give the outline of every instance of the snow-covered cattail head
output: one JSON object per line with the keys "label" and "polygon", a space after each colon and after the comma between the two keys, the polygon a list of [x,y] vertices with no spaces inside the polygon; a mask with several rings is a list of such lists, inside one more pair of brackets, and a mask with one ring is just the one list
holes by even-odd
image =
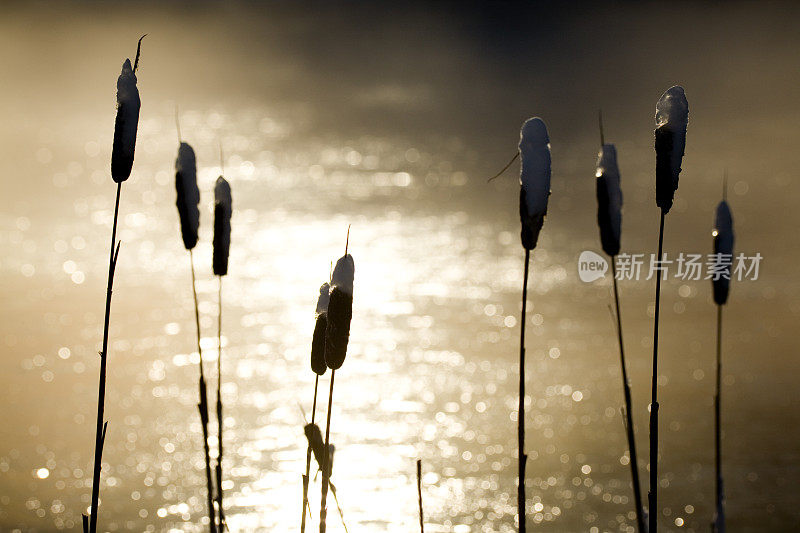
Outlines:
{"label": "snow-covered cattail head", "polygon": [[721,305],[725,304],[727,300],[730,286],[731,263],[733,254],[734,238],[732,214],[727,202],[723,200],[717,205],[714,230],[712,234],[714,239],[713,244],[715,254],[723,254],[715,256],[717,264],[714,268],[718,279],[712,279],[714,300],[716,304]]}
{"label": "snow-covered cattail head", "polygon": [[140,98],[137,86],[137,79],[134,69],[131,65],[130,59],[126,59],[123,65],[122,70],[117,82],[117,110],[112,151],[111,168],[112,177],[115,182],[120,183],[128,179],[132,170],[140,109]]}
{"label": "snow-covered cattail head", "polygon": [[657,204],[665,213],[669,211],[673,203],[674,193],[677,189],[685,147],[688,118],[688,102],[683,88],[679,86],[673,86],[662,95],[657,104],[655,119],[656,123],[655,136],[656,164],[656,198]]}
{"label": "snow-covered cattail head", "polygon": [[229,184],[221,175],[216,182],[214,191],[215,195],[214,214],[213,257],[213,271],[215,275],[220,276],[226,275],[228,270],[228,262],[230,245],[231,227],[232,204],[231,189]]}
{"label": "snow-covered cattail head", "polygon": [[608,256],[615,256],[619,253],[620,247],[622,208],[623,199],[620,184],[620,175],[617,163],[616,147],[612,144],[604,144],[599,151],[598,156],[596,175],[596,184],[598,207],[597,221],[599,226],[602,248]]}
{"label": "snow-covered cattail head", "polygon": [[189,144],[181,142],[179,148],[175,166],[176,170],[176,185],[177,199],[176,204],[178,209],[181,226],[181,231],[184,244],[187,250],[192,250],[198,241],[199,213],[198,205],[200,198],[196,175],[196,160],[194,151]]}
{"label": "snow-covered cattail head", "polygon": [[549,137],[545,123],[538,116],[527,120],[523,125],[520,134],[519,150],[521,157],[521,168],[520,215],[522,227],[521,236],[523,247],[528,250],[535,248],[547,209],[548,200],[550,193],[551,163]]}
{"label": "snow-covered cattail head", "polygon": [[326,372],[327,368],[325,357],[325,351],[328,308],[330,297],[330,284],[324,283],[320,288],[316,309],[316,322],[312,340],[311,359],[311,365],[312,371],[318,375],[322,375]]}
{"label": "snow-covered cattail head", "polygon": [[340,368],[345,360],[349,336],[352,311],[354,272],[354,263],[353,258],[350,254],[346,254],[337,261],[332,276],[327,321],[325,358],[327,366],[334,370]]}

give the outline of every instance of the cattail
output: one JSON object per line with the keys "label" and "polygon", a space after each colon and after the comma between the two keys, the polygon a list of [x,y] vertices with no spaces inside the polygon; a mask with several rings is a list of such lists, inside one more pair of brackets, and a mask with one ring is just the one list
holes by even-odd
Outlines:
{"label": "cattail", "polygon": [[198,241],[200,192],[197,185],[196,160],[194,151],[189,144],[181,141],[175,165],[176,175],[177,206],[180,220],[182,237],[186,250],[192,250]]}
{"label": "cattail", "polygon": [[619,253],[620,247],[622,208],[623,199],[620,184],[620,174],[618,169],[616,147],[612,144],[603,144],[598,154],[596,177],[596,187],[598,207],[597,219],[599,227],[602,247],[606,254],[613,257]]}
{"label": "cattail", "polygon": [[[321,434],[315,422],[319,377],[327,372],[327,367],[325,359],[325,351],[328,307],[330,298],[330,285],[326,282],[321,285],[315,313],[316,317],[311,350],[311,368],[315,375],[314,393],[312,411],[312,422],[306,426],[305,431],[309,441],[307,456],[306,471],[303,477],[303,513],[301,523],[301,533],[305,532],[305,512],[308,501],[308,489],[311,453],[313,448],[315,457],[320,465],[323,444]],[[316,441],[312,443],[312,436],[309,435],[309,431],[315,431],[318,436],[319,450],[314,448]]]}
{"label": "cattail", "polygon": [[118,183],[125,181],[129,178],[132,169],[141,103],[137,85],[136,71],[138,67],[142,39],[147,35],[143,35],[139,40],[133,68],[129,59],[125,60],[122,70],[117,82],[117,110],[112,151],[111,170],[113,180]]}
{"label": "cattail", "polygon": [[117,183],[109,260],[102,349],[100,353],[100,369],[98,387],[98,400],[90,512],[90,516],[82,515],[83,533],[96,533],[100,502],[99,497],[102,457],[108,422],[104,422],[104,413],[111,303],[114,276],[120,245],[116,240],[122,182],[129,177],[132,169],[139,114],[140,102],[138,90],[136,86],[137,80],[135,75],[140,55],[142,36],[139,40],[134,64],[131,68],[130,60],[126,59],[117,82],[117,100],[118,104],[112,151],[112,179]]}
{"label": "cattail", "polygon": [[669,211],[673,203],[674,193],[677,189],[685,147],[688,118],[688,104],[683,87],[679,86],[673,86],[662,95],[657,104],[656,109],[655,149],[656,153],[656,203],[665,213]]}
{"label": "cattail", "polygon": [[612,263],[612,276],[613,294],[616,313],[616,322],[619,347],[625,405],[622,409],[629,451],[637,524],[639,533],[645,533],[645,516],[643,508],[639,478],[638,463],[632,413],[632,397],[626,367],[618,289],[617,284],[615,259],[620,249],[622,206],[623,199],[620,184],[620,174],[617,162],[617,153],[614,144],[605,144],[603,131],[602,116],[600,114],[600,128],[601,146],[598,156],[596,174],[596,185],[598,208],[597,218],[603,251],[610,256]]}
{"label": "cattail", "polygon": [[222,277],[227,275],[230,244],[232,208],[232,199],[230,186],[223,176],[219,176],[215,185],[213,252],[212,262],[214,274],[218,277],[218,348],[217,371],[218,375],[216,408],[218,427],[218,455],[216,464],[217,498],[220,525],[224,524],[223,503],[222,474],[223,448],[223,409],[221,393],[222,371],[221,363],[222,359],[221,340],[222,314]]}
{"label": "cattail", "polygon": [[[349,242],[349,229],[344,255],[337,261],[332,274],[330,294],[330,300],[328,304],[325,353],[326,365],[332,370],[329,394],[325,438],[325,450],[330,448],[330,435],[332,402],[336,369],[340,368],[345,360],[348,343],[352,311],[354,272],[354,261],[352,256],[347,253]],[[327,512],[326,504],[328,489],[330,482],[330,468],[326,468],[323,463],[323,473],[320,514],[320,533],[325,533]],[[323,455],[328,460],[327,454]]]}
{"label": "cattail", "polygon": [[[209,514],[209,532],[216,533],[217,530],[212,471],[208,439],[209,435],[209,420],[207,394],[207,390],[203,367],[198,298],[196,288],[196,279],[193,258],[193,248],[197,245],[199,224],[199,208],[200,195],[197,183],[196,160],[194,151],[189,144],[181,141],[179,147],[175,165],[176,177],[177,206],[180,220],[182,237],[185,247],[189,251],[195,312],[197,340],[197,347],[199,358],[199,401],[197,405],[201,419],[207,483],[207,502]],[[178,127],[178,135],[180,141],[180,131]]]}
{"label": "cattail", "polygon": [[519,151],[522,159],[520,181],[521,185],[520,198],[520,216],[522,225],[521,238],[523,247],[527,250],[534,249],[547,212],[547,206],[550,193],[551,162],[549,138],[546,126],[542,119],[536,117],[527,120],[523,125],[520,136]]}
{"label": "cattail", "polygon": [[325,359],[327,366],[333,370],[340,369],[345,359],[349,338],[350,326],[352,315],[353,288],[354,276],[354,263],[352,255],[346,254],[338,260],[333,271],[327,317]]}
{"label": "cattail", "polygon": [[[327,476],[323,473],[323,479],[327,478],[329,486],[337,501],[337,505],[342,522],[346,530],[347,530],[343,515],[342,509],[339,505],[335,487],[330,480],[332,470],[335,451],[335,447],[332,443],[328,447],[329,451],[327,461],[327,467],[324,466],[323,456],[325,447],[319,427],[315,423],[305,424],[304,432],[308,441],[309,450],[313,450],[313,455],[321,472],[323,468],[327,468]],[[307,505],[306,501],[303,505]]]}
{"label": "cattail", "polygon": [[312,422],[304,426],[304,432],[308,442],[308,444],[313,453],[314,458],[319,466],[320,470],[322,468],[324,449],[324,443],[321,431],[318,425]]}
{"label": "cattail", "polygon": [[[681,164],[685,149],[686,133],[688,121],[688,104],[683,87],[673,86],[664,93],[657,103],[655,119],[656,123],[655,136],[656,166],[656,202],[661,211],[659,233],[657,261],[663,261],[663,242],[665,217],[672,205],[681,169]],[[650,491],[648,496],[649,504],[649,533],[657,533],[659,511],[657,504],[658,480],[658,416],[659,406],[657,398],[658,352],[658,334],[660,315],[660,298],[662,274],[659,272],[656,279],[651,394],[650,419]]]}
{"label": "cattail", "polygon": [[729,206],[725,198],[725,185],[723,191],[723,200],[717,205],[713,235],[713,246],[716,262],[712,279],[713,295],[717,308],[716,365],[716,387],[714,400],[715,420],[715,500],[716,507],[712,528],[713,533],[725,533],[724,489],[721,465],[721,399],[722,325],[722,308],[727,302],[730,285],[731,265],[734,246],[734,236],[732,214]]}
{"label": "cattail", "polygon": [[526,529],[525,508],[525,468],[527,456],[524,452],[524,428],[525,412],[524,408],[525,386],[525,338],[527,287],[531,249],[535,248],[545,218],[550,191],[551,163],[549,137],[545,123],[538,116],[524,122],[520,133],[519,152],[521,157],[520,194],[521,241],[525,252],[522,299],[520,346],[518,429],[518,509],[519,531],[524,533]]}
{"label": "cattail", "polygon": [[316,319],[312,342],[311,357],[311,367],[313,372],[319,376],[324,375],[327,369],[326,356],[326,333],[328,321],[328,310],[330,298],[330,286],[327,282],[321,285],[316,310]]}
{"label": "cattail", "polygon": [[[715,224],[713,235],[714,238],[713,243],[714,253],[720,258],[720,254],[732,259],[734,242],[734,237],[732,215],[728,203],[724,200],[718,204],[716,211]],[[731,265],[729,260],[714,268],[720,275],[712,280],[713,286],[713,294],[715,303],[719,305],[724,305],[727,301],[730,284]]]}
{"label": "cattail", "polygon": [[228,262],[230,245],[231,227],[232,204],[231,189],[229,183],[220,175],[216,182],[214,191],[215,195],[214,214],[213,259],[213,271],[215,275],[222,276],[226,275],[228,270]]}

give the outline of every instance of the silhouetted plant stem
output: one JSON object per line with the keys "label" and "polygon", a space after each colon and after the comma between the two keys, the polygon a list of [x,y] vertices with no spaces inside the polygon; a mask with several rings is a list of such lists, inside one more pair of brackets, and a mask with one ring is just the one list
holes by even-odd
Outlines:
{"label": "silhouetted plant stem", "polygon": [[417,478],[418,499],[419,505],[419,517],[420,529],[421,533],[424,533],[424,521],[423,504],[421,482],[421,461],[422,460],[418,459],[416,464]]}
{"label": "silhouetted plant stem", "polygon": [[[114,276],[119,250],[119,245],[116,241],[116,236],[121,188],[121,182],[117,182],[117,187],[111,240],[105,309],[103,341],[101,355],[98,394],[98,403],[96,427],[96,435],[92,487],[89,533],[96,533],[99,505],[99,490],[102,461],[102,455],[107,428],[107,424],[104,420],[104,413],[106,382],[108,345],[111,304]],[[84,530],[88,528],[85,520],[83,520]]]}
{"label": "silhouetted plant stem", "polygon": [[214,491],[208,438],[209,434],[208,430],[209,418],[208,409],[207,390],[203,368],[201,341],[201,336],[198,301],[196,287],[196,281],[192,250],[189,249],[190,257],[195,313],[197,336],[197,344],[199,359],[199,368],[200,372],[199,383],[199,398],[198,409],[200,414],[202,427],[204,452],[205,456],[205,465],[207,481],[207,501],[209,512],[209,532],[216,533],[216,515],[214,507]]}
{"label": "silhouetted plant stem", "polygon": [[[648,511],[649,523],[649,533],[657,533],[658,509],[657,503],[658,481],[658,413],[659,405],[657,399],[657,387],[658,367],[657,362],[660,307],[660,294],[662,274],[659,269],[656,280],[654,330],[651,391],[652,395],[650,410],[650,488],[648,497],[649,507]],[[661,210],[657,261],[661,261],[663,253],[663,237],[666,211]]]}
{"label": "silhouetted plant stem", "polygon": [[525,416],[524,402],[525,398],[525,338],[527,295],[527,287],[529,271],[530,249],[525,249],[525,258],[522,297],[520,348],[519,375],[518,439],[518,516],[520,533],[525,533],[526,529],[525,514],[525,471],[527,456],[524,452],[525,426],[524,422]]}
{"label": "silhouetted plant stem", "polygon": [[329,446],[329,441],[331,421],[332,399],[334,387],[335,369],[332,369],[327,412],[324,452],[323,456],[322,475],[321,503],[320,512],[320,533],[326,533],[326,523],[327,511],[326,506],[327,496],[330,480],[329,457],[330,459]]}
{"label": "silhouetted plant stem", "polygon": [[[715,417],[715,490],[716,517],[712,525],[712,532],[717,533],[724,531],[724,518],[721,519],[723,500],[723,484],[721,466],[721,422],[720,418],[721,396],[721,345],[722,323],[722,305],[717,304],[717,331],[716,354],[716,390],[714,399]],[[722,531],[718,523],[722,519]]]}
{"label": "silhouetted plant stem", "polygon": [[[308,506],[308,490],[310,475],[310,470],[312,450],[310,442],[309,442],[307,450],[307,455],[305,475],[303,477],[303,502],[301,526],[301,533],[305,533],[306,519],[306,510]],[[318,389],[319,375],[315,373],[315,383],[312,410],[311,424],[315,424],[315,419]]]}
{"label": "silhouetted plant stem", "polygon": [[218,276],[218,356],[217,367],[218,375],[217,398],[216,411],[218,423],[218,456],[216,465],[217,497],[217,503],[219,518],[220,531],[222,531],[224,524],[222,476],[223,446],[223,412],[221,394],[221,385],[222,379],[221,364],[222,352],[221,337],[222,315],[222,276]]}
{"label": "silhouetted plant stem", "polygon": [[340,517],[345,533],[349,533],[348,529],[345,522],[342,509],[339,502],[336,488],[333,483],[329,481],[330,490],[334,497]]}
{"label": "silhouetted plant stem", "polygon": [[638,531],[642,533],[646,533],[644,514],[642,504],[641,491],[639,479],[638,465],[633,423],[631,391],[627,374],[622,330],[616,271],[615,256],[611,256],[612,263],[613,289],[617,323],[617,328],[624,392],[625,405],[624,410],[624,419],[629,448],[630,461]]}

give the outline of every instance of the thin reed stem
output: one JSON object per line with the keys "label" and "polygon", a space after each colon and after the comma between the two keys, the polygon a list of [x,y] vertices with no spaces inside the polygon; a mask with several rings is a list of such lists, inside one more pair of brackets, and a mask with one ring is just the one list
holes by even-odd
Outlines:
{"label": "thin reed stem", "polygon": [[[119,245],[116,241],[116,237],[121,189],[121,182],[117,182],[117,187],[110,250],[105,309],[103,342],[100,354],[100,371],[98,393],[98,403],[96,427],[96,435],[92,487],[89,533],[96,533],[99,507],[99,488],[100,482],[103,450],[107,427],[104,417],[108,345],[111,305],[114,275],[119,251]],[[84,519],[84,530],[87,531],[87,525]]]}
{"label": "thin reed stem", "polygon": [[616,273],[616,256],[611,256],[612,267],[613,290],[616,313],[618,338],[623,382],[625,405],[624,409],[626,433],[628,441],[630,461],[638,531],[642,533],[646,533],[639,477],[632,412],[632,405],[631,392],[626,367],[619,300]]}
{"label": "thin reed stem", "polygon": [[416,464],[417,476],[418,501],[419,503],[419,517],[420,529],[421,533],[424,533],[424,521],[423,504],[421,482],[421,467],[422,463],[420,459],[418,459]]}
{"label": "thin reed stem", "polygon": [[[648,497],[649,507],[648,511],[649,523],[649,533],[656,533],[658,525],[658,508],[657,503],[658,481],[658,413],[659,405],[657,399],[657,385],[658,367],[657,362],[660,307],[660,298],[662,274],[658,270],[656,280],[655,306],[652,372],[650,418],[650,489]],[[661,261],[663,254],[663,237],[666,211],[661,210],[657,261]]]}
{"label": "thin reed stem", "polygon": [[723,489],[721,465],[721,419],[720,415],[721,401],[721,352],[722,320],[722,305],[717,305],[717,326],[716,359],[716,390],[714,399],[715,417],[715,493],[716,515],[712,529],[715,532],[725,530],[718,528],[720,521],[724,519],[721,517],[723,497]]}
{"label": "thin reed stem", "polygon": [[[308,490],[310,475],[310,468],[312,451],[310,439],[309,441],[307,451],[306,469],[303,479],[303,502],[301,526],[301,533],[305,533],[306,519],[306,510],[308,506]],[[313,400],[312,411],[311,424],[315,423],[316,408],[319,378],[319,374],[315,374],[315,383]]]}
{"label": "thin reed stem", "polygon": [[223,411],[221,395],[221,386],[222,378],[221,365],[222,351],[221,338],[222,316],[222,276],[218,276],[218,352],[217,369],[218,375],[216,412],[218,424],[218,456],[216,466],[216,475],[217,491],[216,495],[219,518],[220,531],[222,531],[225,522],[223,508],[222,470],[223,452]]}
{"label": "thin reed stem", "polygon": [[198,409],[200,413],[202,428],[205,459],[205,465],[207,481],[207,502],[209,510],[209,532],[216,533],[216,515],[214,507],[214,491],[210,456],[210,452],[208,440],[209,434],[208,427],[209,421],[207,391],[203,368],[198,298],[196,288],[196,280],[192,250],[190,249],[190,259],[196,324],[197,334],[197,346],[199,358],[199,368],[200,372],[199,383],[199,398]]}
{"label": "thin reed stem", "polygon": [[332,369],[328,403],[325,439],[325,443],[323,451],[322,466],[322,473],[323,477],[322,482],[320,516],[320,533],[326,533],[326,523],[327,511],[326,507],[327,495],[330,481],[329,460],[330,455],[329,450],[329,439],[331,422],[332,400],[334,387],[335,369]]}
{"label": "thin reed stem", "polygon": [[525,533],[526,529],[525,510],[525,471],[527,456],[524,452],[525,426],[525,410],[524,406],[525,396],[525,339],[527,296],[527,288],[529,272],[530,250],[526,249],[525,254],[524,272],[522,294],[521,328],[520,341],[519,382],[518,432],[518,516],[520,533]]}

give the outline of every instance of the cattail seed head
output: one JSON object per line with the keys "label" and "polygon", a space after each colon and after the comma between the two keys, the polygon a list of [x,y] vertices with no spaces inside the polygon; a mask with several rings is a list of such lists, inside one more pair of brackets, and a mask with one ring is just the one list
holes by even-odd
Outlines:
{"label": "cattail seed head", "polygon": [[521,128],[519,148],[521,157],[520,194],[521,242],[524,248],[528,250],[535,248],[547,211],[548,200],[550,193],[551,161],[549,138],[545,123],[537,116],[526,121]]}
{"label": "cattail seed head", "polygon": [[231,227],[232,204],[231,189],[229,183],[221,176],[216,180],[215,188],[213,253],[213,271],[215,275],[220,276],[226,275],[228,270],[228,262],[230,245]]}
{"label": "cattail seed head", "polygon": [[113,180],[118,183],[126,181],[130,175],[133,163],[139,116],[141,102],[137,86],[137,77],[129,59],[125,59],[122,70],[117,82],[117,108],[111,162],[111,171]]}
{"label": "cattail seed head", "polygon": [[678,185],[682,159],[685,151],[686,133],[688,122],[688,102],[683,88],[679,86],[673,86],[662,95],[657,104],[655,119],[656,123],[655,136],[656,164],[656,203],[665,213],[670,210]]}
{"label": "cattail seed head", "polygon": [[309,423],[304,426],[304,432],[316,461],[321,469],[322,464],[322,459],[324,455],[324,441],[319,427],[313,423]]}
{"label": "cattail seed head", "polygon": [[330,298],[330,287],[328,283],[324,283],[321,287],[316,309],[316,322],[312,340],[311,359],[311,365],[312,371],[318,375],[322,375],[326,372],[327,368],[325,357],[326,334],[327,324],[328,307]]}
{"label": "cattail seed head", "polygon": [[719,265],[715,270],[718,272],[722,271],[725,274],[718,276],[718,279],[712,279],[714,302],[719,305],[726,304],[730,286],[731,265],[733,253],[734,241],[734,236],[732,214],[727,202],[723,200],[718,205],[716,210],[714,231],[713,234],[714,239],[713,244],[715,254],[723,254],[731,260]]}
{"label": "cattail seed head", "polygon": [[198,241],[199,218],[199,209],[200,193],[197,185],[196,170],[196,160],[194,151],[189,144],[181,142],[179,148],[175,165],[176,169],[176,185],[177,199],[176,204],[178,209],[181,227],[181,231],[184,244],[187,250],[192,250]]}
{"label": "cattail seed head", "polygon": [[351,254],[347,254],[338,260],[333,272],[327,320],[325,358],[327,366],[334,370],[340,368],[345,360],[349,336],[352,312],[354,270],[354,262]]}
{"label": "cattail seed head", "polygon": [[620,185],[620,175],[617,163],[616,147],[612,144],[604,144],[598,154],[596,177],[596,182],[598,209],[597,220],[599,225],[602,248],[608,256],[615,256],[619,253],[620,247],[622,204],[623,200]]}

